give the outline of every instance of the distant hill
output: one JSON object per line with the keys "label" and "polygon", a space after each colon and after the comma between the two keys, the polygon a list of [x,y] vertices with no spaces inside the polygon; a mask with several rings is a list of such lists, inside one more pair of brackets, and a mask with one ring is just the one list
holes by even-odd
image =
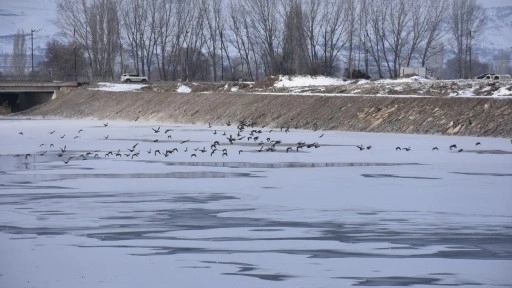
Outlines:
{"label": "distant hill", "polygon": [[482,48],[493,49],[510,49],[512,52],[512,6],[507,6],[505,7],[495,7],[486,9],[487,18],[486,27],[487,31],[485,36],[480,44]]}

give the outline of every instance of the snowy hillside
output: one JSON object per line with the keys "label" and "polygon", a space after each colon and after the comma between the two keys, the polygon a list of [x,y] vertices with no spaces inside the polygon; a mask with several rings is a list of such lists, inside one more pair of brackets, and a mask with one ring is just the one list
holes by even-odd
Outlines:
{"label": "snowy hillside", "polygon": [[495,7],[486,9],[487,17],[487,21],[486,25],[487,29],[487,32],[481,44],[482,48],[495,49],[508,49],[512,48],[512,6],[505,7]]}

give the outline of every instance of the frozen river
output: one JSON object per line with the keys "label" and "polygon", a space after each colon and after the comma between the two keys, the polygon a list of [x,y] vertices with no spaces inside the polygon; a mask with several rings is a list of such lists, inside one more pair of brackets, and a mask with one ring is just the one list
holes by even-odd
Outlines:
{"label": "frozen river", "polygon": [[77,120],[38,120],[3,118],[0,122],[0,287],[295,287],[402,286],[427,287],[438,285],[465,287],[512,287],[512,144],[511,139],[357,133],[252,127],[237,123],[221,126]]}

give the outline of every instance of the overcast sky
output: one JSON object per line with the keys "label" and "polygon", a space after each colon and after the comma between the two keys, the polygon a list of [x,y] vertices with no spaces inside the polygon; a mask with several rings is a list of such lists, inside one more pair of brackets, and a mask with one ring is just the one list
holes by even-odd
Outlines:
{"label": "overcast sky", "polygon": [[479,2],[482,6],[486,8],[491,7],[511,6],[512,6],[512,0],[479,0]]}

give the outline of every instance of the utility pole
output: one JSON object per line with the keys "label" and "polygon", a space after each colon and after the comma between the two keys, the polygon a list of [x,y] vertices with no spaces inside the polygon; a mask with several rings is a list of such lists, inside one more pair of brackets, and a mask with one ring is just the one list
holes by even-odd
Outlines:
{"label": "utility pole", "polygon": [[34,75],[34,59],[33,38],[33,33],[37,31],[35,29],[31,29],[31,79],[33,79]]}
{"label": "utility pole", "polygon": [[469,77],[467,78],[471,79],[472,77],[472,32],[473,31],[469,30]]}
{"label": "utility pole", "polygon": [[76,83],[77,81],[77,59],[76,42],[76,30],[74,27],[73,32],[73,41],[74,59],[74,79]]}
{"label": "utility pole", "polygon": [[225,81],[224,80],[223,61],[223,49],[222,49],[224,44],[223,39],[223,32],[221,29],[220,33],[221,43],[221,82]]}

